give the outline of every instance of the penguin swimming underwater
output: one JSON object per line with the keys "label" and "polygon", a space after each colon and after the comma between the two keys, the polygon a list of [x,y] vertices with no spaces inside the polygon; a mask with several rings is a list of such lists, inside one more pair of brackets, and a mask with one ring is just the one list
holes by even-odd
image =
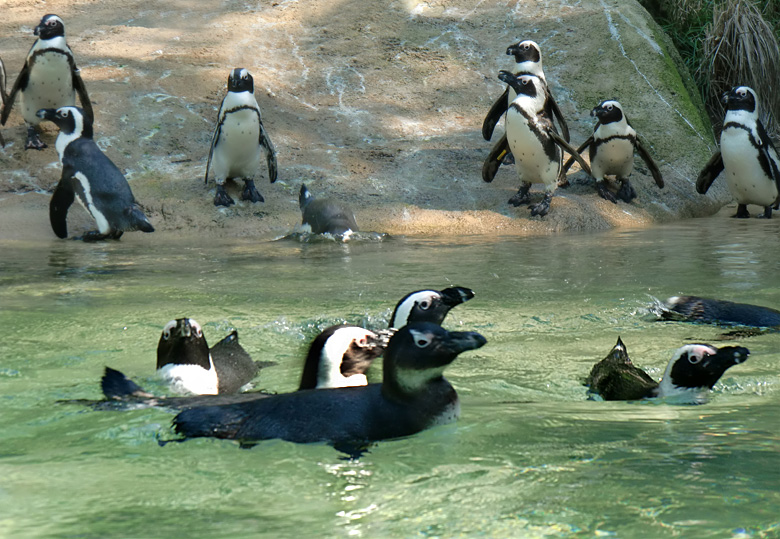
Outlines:
{"label": "penguin swimming underwater", "polygon": [[780,327],[780,311],[771,308],[748,304],[693,296],[675,296],[666,300],[660,313],[660,317],[665,320],[671,320],[695,322],[760,327]]}
{"label": "penguin swimming underwater", "polygon": [[315,199],[306,186],[302,184],[299,195],[299,204],[302,215],[302,224],[309,227],[312,234],[323,234],[342,235],[346,238],[359,230],[353,212],[348,208],[331,199]]}
{"label": "penguin swimming underwater", "polygon": [[360,387],[309,390],[272,396],[238,404],[196,407],[181,412],[174,418],[173,425],[177,433],[187,437],[211,437],[249,441],[279,438],[296,443],[328,442],[333,444],[376,441],[410,435],[432,427],[456,420],[459,414],[459,403],[456,389],[442,376],[444,370],[460,353],[479,348],[486,343],[486,338],[474,332],[449,332],[434,323],[412,323],[393,334],[384,356],[383,383]]}
{"label": "penguin swimming underwater", "polygon": [[660,383],[656,382],[641,369],[634,366],[621,339],[619,337],[617,343],[607,357],[596,364],[585,382],[591,395],[597,395],[603,400],[638,400],[648,398],[673,398],[680,403],[701,403],[705,393],[711,389],[729,367],[745,362],[750,352],[744,347],[727,346],[719,348],[706,344],[688,344],[676,350],[665,371]]}
{"label": "penguin swimming underwater", "polygon": [[[616,198],[606,187],[606,175],[614,175],[621,184],[616,196],[627,203],[637,197],[636,192],[629,182],[629,177],[633,169],[633,159],[635,149],[646,164],[659,188],[664,188],[664,182],[660,171],[625,115],[619,102],[615,100],[604,100],[591,111],[591,115],[597,117],[598,121],[593,134],[576,150],[581,153],[585,148],[589,149],[590,168],[595,179],[599,196],[616,204]],[[571,156],[564,165],[564,171],[568,170],[574,160]]]}
{"label": "penguin swimming underwater", "polygon": [[149,233],[155,230],[138,205],[124,176],[112,161],[98,148],[93,139],[92,118],[76,107],[62,107],[58,109],[43,109],[38,111],[38,117],[54,122],[60,130],[55,144],[62,166],[61,178],[54,191],[50,204],[50,223],[55,234],[62,239],[67,237],[67,212],[76,197],[96,221],[99,230],[87,232],[82,238],[86,241],[94,241],[106,239],[119,239],[125,231],[139,230]]}
{"label": "penguin swimming underwater", "polygon": [[89,116],[91,122],[94,117],[91,103],[84,83],[75,62],[73,54],[66,42],[64,23],[61,18],[53,14],[46,14],[34,30],[34,35],[38,36],[27,55],[24,65],[7,98],[0,117],[0,125],[5,125],[13,106],[17,93],[21,95],[22,116],[27,127],[27,136],[26,149],[42,150],[48,146],[40,140],[36,128],[41,121],[37,113],[40,109],[55,109],[68,106],[75,106],[75,94],[77,93],[85,115]]}
{"label": "penguin swimming underwater", "polygon": [[718,175],[725,170],[725,176],[731,193],[738,203],[738,209],[734,217],[745,218],[750,216],[746,205],[753,204],[765,207],[762,217],[771,218],[773,204],[776,210],[780,199],[780,157],[758,116],[758,100],[755,91],[746,86],[738,86],[723,94],[723,100],[727,110],[720,138],[720,148],[701,171],[696,183],[697,192],[704,195]]}
{"label": "penguin swimming underwater", "polygon": [[546,191],[542,202],[529,206],[532,216],[543,216],[548,213],[552,196],[562,175],[562,149],[571,154],[589,175],[592,171],[575,149],[558,134],[544,109],[545,99],[543,87],[539,78],[533,75],[522,75],[518,77],[507,71],[500,71],[499,78],[511,86],[518,95],[508,108],[506,119],[506,130],[509,144],[515,159],[515,165],[521,181],[521,186],[517,193],[507,202],[515,207],[530,201],[528,193],[532,184],[536,182],[544,183]]}
{"label": "penguin swimming underwater", "polygon": [[475,294],[470,288],[454,286],[438,291],[429,289],[412,292],[403,297],[396,305],[389,321],[389,327],[398,328],[413,322],[429,322],[441,325],[447,315],[452,308],[473,298]]}
{"label": "penguin swimming underwater", "polygon": [[246,69],[234,68],[228,78],[228,91],[220,106],[217,122],[211,142],[204,180],[206,184],[213,160],[215,181],[217,185],[214,201],[215,206],[229,206],[235,203],[225,190],[225,181],[232,178],[241,179],[246,183],[240,199],[255,202],[264,202],[263,198],[256,188],[254,181],[259,173],[261,155],[265,153],[270,183],[277,181],[277,162],[275,149],[263,126],[259,105],[254,96],[253,78]]}
{"label": "penguin swimming underwater", "polygon": [[[548,118],[555,119],[560,127],[564,141],[570,142],[568,126],[557,103],[549,90],[542,66],[541,50],[537,43],[531,40],[524,40],[507,48],[506,54],[514,56],[516,63],[515,76],[528,74],[537,76],[543,84],[545,95],[544,109]],[[484,140],[490,140],[496,125],[516,97],[516,93],[509,84],[503,93],[494,103],[483,121],[482,132]],[[482,172],[483,182],[492,182],[500,166],[506,157],[511,152],[505,133],[493,147],[483,164]]]}

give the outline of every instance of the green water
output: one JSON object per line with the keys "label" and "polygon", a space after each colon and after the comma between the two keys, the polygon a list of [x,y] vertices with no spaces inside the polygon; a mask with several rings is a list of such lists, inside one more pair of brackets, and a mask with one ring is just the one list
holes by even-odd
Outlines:
{"label": "green water", "polygon": [[[750,360],[728,371],[705,406],[588,402],[580,381],[621,335],[634,361],[658,379],[674,349],[689,341],[712,342],[723,329],[652,320],[647,311],[653,299],[688,293],[780,307],[780,261],[776,255],[780,222],[717,218],[640,230],[530,238],[402,239],[347,245],[239,240],[205,245],[158,235],[127,234],[123,241],[92,245],[68,241],[42,241],[36,244],[1,243],[0,280],[0,531],[1,537],[430,536],[594,537],[768,537],[780,536],[780,335],[763,335],[738,342],[751,348]],[[445,327],[480,331],[489,341],[484,348],[463,354],[446,372],[462,399],[460,422],[404,439],[379,443],[357,461],[344,460],[332,447],[271,441],[245,451],[232,442],[204,439],[160,446],[157,440],[170,438],[171,412],[152,409],[102,413],[58,399],[99,399],[98,381],[105,365],[119,368],[152,390],[161,390],[153,375],[156,345],[162,326],[173,317],[190,316],[199,321],[212,344],[234,326],[252,357],[278,363],[262,371],[256,386],[280,392],[296,389],[304,347],[321,327],[343,320],[382,327],[397,299],[413,289],[451,285],[472,287],[477,297],[452,311]]]}

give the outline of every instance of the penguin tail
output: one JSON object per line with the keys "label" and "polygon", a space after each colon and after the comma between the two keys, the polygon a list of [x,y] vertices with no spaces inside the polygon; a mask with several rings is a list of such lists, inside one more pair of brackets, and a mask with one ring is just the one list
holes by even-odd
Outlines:
{"label": "penguin tail", "polygon": [[105,366],[105,371],[101,381],[101,388],[106,399],[120,400],[127,397],[152,397],[152,395],[146,392],[139,386],[119,371]]}

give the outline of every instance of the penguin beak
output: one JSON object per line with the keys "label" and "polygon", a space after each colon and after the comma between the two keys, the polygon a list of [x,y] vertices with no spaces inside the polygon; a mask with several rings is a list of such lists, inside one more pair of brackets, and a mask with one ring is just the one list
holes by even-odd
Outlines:
{"label": "penguin beak", "polygon": [[728,105],[729,101],[730,92],[724,92],[721,97],[721,101],[723,105]]}
{"label": "penguin beak", "polygon": [[36,112],[36,116],[39,118],[48,120],[53,121],[56,115],[56,109],[41,109]]}
{"label": "penguin beak", "polygon": [[453,287],[438,291],[442,298],[443,303],[449,307],[453,307],[458,305],[473,298],[475,294],[471,289],[460,287]]}
{"label": "penguin beak", "polygon": [[34,28],[34,36],[39,36],[40,34],[41,26],[39,25]]}

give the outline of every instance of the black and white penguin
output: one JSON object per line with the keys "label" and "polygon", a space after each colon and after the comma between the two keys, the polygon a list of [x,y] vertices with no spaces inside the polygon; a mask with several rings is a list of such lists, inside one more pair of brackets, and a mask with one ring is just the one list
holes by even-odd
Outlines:
{"label": "black and white penguin", "polygon": [[780,311],[767,307],[721,300],[704,298],[695,296],[675,296],[666,300],[659,314],[662,319],[669,320],[731,325],[762,327],[780,327]]}
{"label": "black and white penguin", "polygon": [[723,94],[723,100],[727,110],[720,138],[720,150],[713,156],[700,173],[696,185],[697,193],[705,194],[717,176],[724,170],[729,190],[738,203],[738,209],[734,217],[743,218],[749,217],[748,204],[763,206],[764,210],[762,217],[771,218],[772,207],[778,208],[780,188],[780,160],[778,153],[759,118],[757,94],[748,86],[738,86]]}
{"label": "black and white penguin", "polygon": [[499,78],[511,86],[518,95],[507,110],[506,123],[506,131],[510,147],[514,156],[516,168],[521,181],[521,186],[517,193],[509,201],[510,205],[519,206],[530,201],[528,193],[532,184],[536,182],[544,183],[546,190],[543,200],[537,204],[529,206],[532,215],[545,216],[548,212],[553,194],[562,176],[562,149],[572,155],[589,175],[591,170],[576,150],[558,134],[550,118],[545,112],[545,91],[542,81],[535,75],[522,75],[518,77],[507,71],[500,71]]}
{"label": "black and white penguin", "polygon": [[38,111],[38,117],[54,122],[60,130],[55,144],[62,167],[61,178],[54,191],[50,204],[50,223],[55,234],[62,239],[67,237],[67,212],[76,197],[96,221],[98,230],[86,233],[82,238],[86,241],[95,241],[105,239],[119,239],[125,231],[138,230],[149,233],[155,230],[138,205],[124,176],[112,161],[106,157],[93,140],[92,118],[76,107],[62,107],[58,109],[43,109]]}
{"label": "black and white penguin", "polygon": [[279,438],[293,442],[361,443],[405,436],[458,419],[460,407],[457,392],[443,376],[444,369],[462,352],[479,348],[486,343],[486,338],[475,332],[449,332],[436,324],[414,323],[398,330],[391,339],[384,356],[383,382],[362,387],[307,390],[273,396],[231,405],[195,407],[178,413],[173,422],[176,432],[186,437],[211,437],[249,441]]}
{"label": "black and white penguin", "polygon": [[299,195],[299,204],[302,215],[302,225],[314,234],[329,234],[342,236],[346,239],[359,229],[353,212],[348,208],[338,202],[331,199],[315,199],[304,183],[302,184]]}
{"label": "black and white penguin", "polygon": [[676,350],[665,371],[660,383],[656,382],[642,370],[634,366],[628,356],[625,346],[619,338],[617,343],[608,356],[594,366],[585,383],[589,388],[589,393],[603,400],[637,400],[647,398],[659,398],[670,399],[678,403],[699,403],[703,401],[707,392],[711,390],[727,369],[747,360],[749,353],[748,348],[733,346],[717,348],[707,344],[688,344]]}
{"label": "black and white penguin", "polygon": [[402,298],[395,307],[389,322],[389,328],[398,328],[413,322],[428,322],[441,325],[447,315],[452,308],[473,298],[475,294],[471,289],[463,287],[453,286],[439,291],[428,289],[411,292]]}
{"label": "black and white penguin", "polygon": [[[549,119],[555,119],[560,127],[563,138],[568,142],[570,141],[568,126],[557,103],[549,90],[543,69],[541,50],[538,44],[531,40],[524,40],[507,48],[506,54],[514,56],[517,65],[514,72],[516,76],[528,74],[537,76],[541,81],[545,94],[545,101],[544,110]],[[512,87],[508,85],[503,93],[493,104],[483,122],[482,132],[484,140],[490,140],[495,127],[516,97],[516,93]],[[492,182],[501,164],[511,151],[505,133],[494,146],[483,164],[482,174],[484,182]]]}
{"label": "black and white penguin", "polygon": [[[585,148],[589,148],[589,157],[591,170],[595,179],[598,192],[601,197],[616,204],[616,198],[607,188],[607,175],[614,175],[620,184],[617,197],[627,203],[637,197],[636,192],[629,182],[629,177],[633,169],[634,150],[638,153],[649,169],[658,187],[663,188],[664,182],[660,171],[625,115],[621,104],[615,100],[605,100],[598,104],[590,113],[598,119],[594,132],[577,150],[580,154]],[[573,162],[573,158],[569,158],[563,167],[565,172]]]}
{"label": "black and white penguin", "polygon": [[75,106],[75,96],[77,92],[84,113],[89,116],[90,122],[94,118],[92,107],[86,88],[75,62],[73,54],[66,42],[64,24],[61,18],[53,14],[46,14],[33,32],[38,38],[30,49],[22,69],[13,86],[0,116],[0,125],[5,125],[13,106],[17,93],[21,95],[22,115],[27,127],[27,137],[26,148],[40,150],[48,146],[40,140],[36,128],[41,121],[37,113],[41,109],[55,109],[68,106]]}
{"label": "black and white penguin", "polygon": [[225,184],[228,179],[242,179],[245,185],[240,199],[263,203],[264,199],[255,186],[254,180],[259,175],[261,156],[265,154],[270,182],[274,183],[277,178],[277,168],[276,151],[264,128],[259,107],[254,95],[253,78],[247,70],[242,68],[234,68],[228,79],[228,91],[220,106],[217,123],[212,138],[204,181],[208,183],[208,175],[213,163],[214,176],[217,184],[214,202],[216,206],[229,206],[235,203],[225,190]]}

